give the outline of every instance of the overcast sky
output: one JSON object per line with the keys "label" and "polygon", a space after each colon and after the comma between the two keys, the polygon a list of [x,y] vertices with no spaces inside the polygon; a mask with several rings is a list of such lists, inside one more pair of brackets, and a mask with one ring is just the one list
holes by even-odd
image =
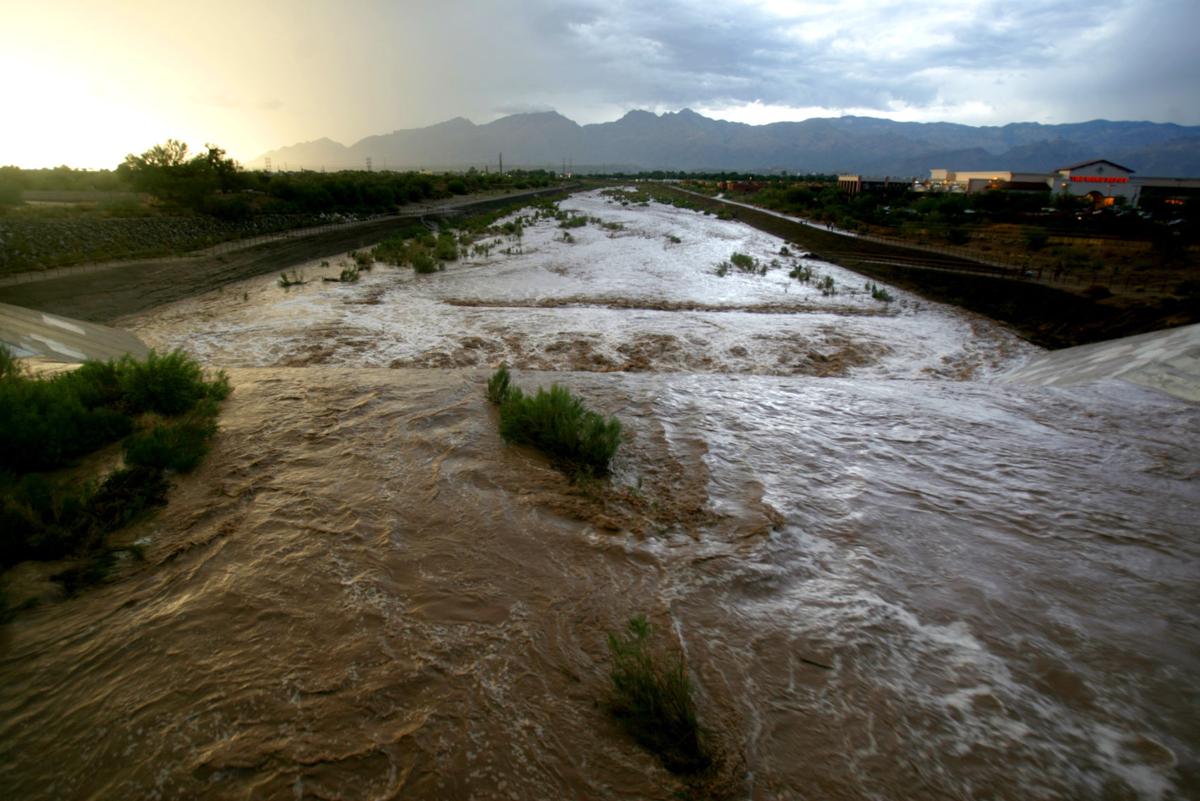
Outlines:
{"label": "overcast sky", "polygon": [[624,2],[620,0],[340,0],[235,0],[186,5],[168,0],[0,0],[0,91],[6,118],[0,129],[0,164],[109,167],[167,137],[182,138],[196,148],[213,141],[244,161],[272,148],[327,136],[348,145],[369,135],[465,116],[480,124],[512,112],[554,109],[581,123],[609,121],[634,108],[663,112],[689,107],[711,117],[754,123],[856,114],[911,121],[943,121],[995,125],[1021,120],[1054,123],[1104,118],[1200,124],[1200,0],[785,0]]}

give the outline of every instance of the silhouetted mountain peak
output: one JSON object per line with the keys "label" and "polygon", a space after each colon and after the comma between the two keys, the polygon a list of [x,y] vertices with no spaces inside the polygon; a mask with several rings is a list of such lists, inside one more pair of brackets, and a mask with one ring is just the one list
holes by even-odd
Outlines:
{"label": "silhouetted mountain peak", "polygon": [[1186,176],[1200,174],[1200,126],[1095,120],[1083,123],[1052,125],[1027,122],[978,127],[952,123],[915,123],[860,116],[832,117],[758,125],[711,119],[686,108],[658,115],[642,108],[629,111],[617,121],[581,126],[555,111],[518,113],[478,126],[461,116],[433,126],[366,138],[348,149],[326,138],[263,154],[276,165],[360,168],[366,159],[398,168],[433,167],[445,168],[492,163],[501,151],[507,165],[554,166],[567,159],[577,165],[623,165],[627,168],[689,170],[723,169],[748,170],[783,169],[797,173],[857,172],[898,176],[926,176],[930,168],[970,169],[977,164],[1024,171],[1046,171],[1074,159],[1105,158],[1128,165],[1142,174]]}

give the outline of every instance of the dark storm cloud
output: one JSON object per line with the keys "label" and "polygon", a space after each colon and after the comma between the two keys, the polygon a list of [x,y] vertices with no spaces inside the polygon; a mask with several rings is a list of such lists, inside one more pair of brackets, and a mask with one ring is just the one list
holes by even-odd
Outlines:
{"label": "dark storm cloud", "polygon": [[377,116],[389,115],[375,130],[426,124],[461,115],[482,123],[500,114],[555,109],[583,123],[611,119],[632,108],[675,110],[686,106],[717,110],[757,104],[777,108],[905,115],[909,118],[980,122],[1140,117],[1200,123],[1194,99],[1198,59],[1190,38],[1200,26],[1200,3],[1190,0],[1139,3],[1134,0],[1038,0],[929,0],[920,4],[895,0],[764,0],[757,2],[531,0],[518,5],[487,0],[445,0],[439,3],[383,4],[358,52]]}
{"label": "dark storm cloud", "polygon": [[[872,3],[782,7],[672,0],[651,4],[622,2],[526,3],[502,56],[510,62],[494,74],[508,83],[485,79],[477,85],[489,94],[508,89],[505,107],[559,107],[570,96],[619,107],[719,106],[751,102],[796,107],[887,109],[897,103],[914,108],[985,100],[998,106],[1021,105],[1004,93],[1028,92],[1052,104],[1056,80],[1075,86],[1093,78],[1092,101],[1104,104],[1103,114],[1119,116],[1123,101],[1136,108],[1135,97],[1122,98],[1116,87],[1138,86],[1153,78],[1152,94],[1180,95],[1180,78],[1196,75],[1197,56],[1187,40],[1198,26],[1196,2],[1137,3],[1120,0],[1089,2]],[[1132,23],[1150,24],[1162,22],[1158,43],[1139,41]],[[1164,59],[1175,62],[1167,74],[1154,66]],[[1173,55],[1160,49],[1165,42],[1174,48]],[[1078,105],[1062,96],[1062,107]]]}

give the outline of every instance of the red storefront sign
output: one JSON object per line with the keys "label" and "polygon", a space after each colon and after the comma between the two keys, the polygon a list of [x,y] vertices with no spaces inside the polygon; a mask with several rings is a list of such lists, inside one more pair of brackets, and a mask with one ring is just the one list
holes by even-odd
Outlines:
{"label": "red storefront sign", "polygon": [[1108,176],[1070,176],[1070,182],[1095,183],[1128,183],[1128,177]]}

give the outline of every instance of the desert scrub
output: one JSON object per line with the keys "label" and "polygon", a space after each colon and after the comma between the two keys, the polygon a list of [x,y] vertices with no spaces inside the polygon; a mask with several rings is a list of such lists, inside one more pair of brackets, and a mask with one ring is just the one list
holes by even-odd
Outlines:
{"label": "desert scrub", "polygon": [[142,362],[127,356],[114,362],[101,363],[102,368],[113,370],[127,408],[134,413],[150,412],[167,416],[179,415],[192,409],[206,399],[221,401],[228,396],[230,389],[227,377],[221,372],[208,379],[199,364],[184,352],[177,350],[163,355],[152,350]]}
{"label": "desert scrub", "polygon": [[490,402],[499,406],[507,398],[512,388],[511,383],[511,375],[509,370],[506,365],[502,365],[493,375],[489,380],[487,386],[487,397]]}
{"label": "desert scrub", "polygon": [[667,770],[677,774],[697,774],[712,766],[713,758],[698,720],[692,687],[682,655],[665,655],[651,643],[652,628],[643,615],[629,619],[624,632],[608,634],[608,644],[612,662],[610,672],[611,694],[608,700],[608,709],[627,733],[640,745],[656,755]]}
{"label": "desert scrub", "polygon": [[434,248],[434,257],[441,261],[454,261],[458,259],[459,252],[456,238],[452,232],[448,231],[439,232]]}
{"label": "desert scrub", "polygon": [[[31,559],[58,559],[77,554],[93,557],[106,551],[105,537],[151,507],[165,503],[168,470],[183,472],[194,468],[203,457],[215,429],[219,402],[229,394],[229,383],[223,374],[207,375],[193,359],[178,351],[165,354],[151,352],[144,361],[127,357],[106,362],[88,362],[73,371],[48,378],[30,377],[12,365],[7,353],[0,358],[0,452],[0,567]],[[94,482],[50,473],[71,465],[79,457],[124,438],[125,466]]]}
{"label": "desert scrub", "polygon": [[123,444],[126,464],[184,473],[190,472],[196,468],[206,455],[210,441],[217,431],[216,419],[219,410],[215,400],[209,399],[200,403],[187,414],[175,421],[161,421],[127,438]]}
{"label": "desert scrub", "polygon": [[559,385],[552,385],[549,389],[539,388],[536,394],[528,395],[512,383],[507,367],[502,367],[488,380],[488,399],[499,406],[501,436],[508,442],[531,445],[543,451],[567,472],[573,475],[606,475],[611,461],[619,446],[621,437],[621,423],[615,418],[607,418],[586,408],[581,400]]}
{"label": "desert scrub", "polygon": [[882,288],[873,282],[867,282],[864,286],[873,299],[886,303],[890,303],[895,298],[884,288]]}
{"label": "desert scrub", "polygon": [[797,264],[789,273],[789,277],[803,282],[808,283],[814,278],[814,272],[810,267]]}
{"label": "desert scrub", "polygon": [[729,262],[741,272],[756,272],[758,268],[756,260],[752,257],[746,254],[738,252],[734,252],[729,258]]}

